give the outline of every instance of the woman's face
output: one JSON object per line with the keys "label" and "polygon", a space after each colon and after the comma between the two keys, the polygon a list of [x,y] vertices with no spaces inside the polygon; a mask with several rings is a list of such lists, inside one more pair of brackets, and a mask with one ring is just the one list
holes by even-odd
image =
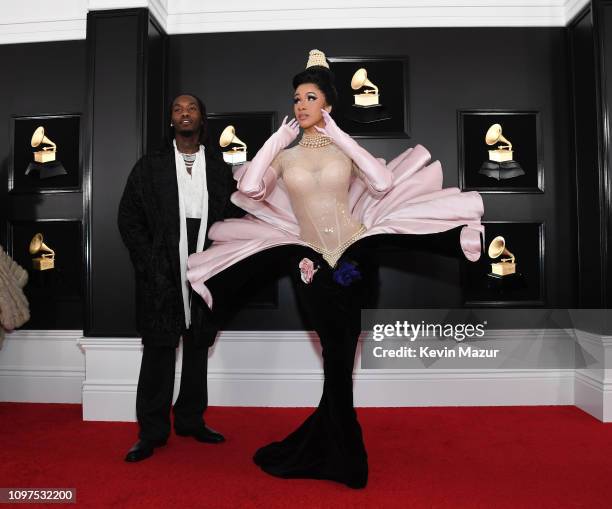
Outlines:
{"label": "woman's face", "polygon": [[322,108],[331,111],[331,107],[327,104],[325,96],[316,84],[309,83],[305,83],[298,86],[295,91],[294,98],[294,114],[301,128],[305,130],[312,130],[313,126],[324,127],[324,122],[321,111]]}

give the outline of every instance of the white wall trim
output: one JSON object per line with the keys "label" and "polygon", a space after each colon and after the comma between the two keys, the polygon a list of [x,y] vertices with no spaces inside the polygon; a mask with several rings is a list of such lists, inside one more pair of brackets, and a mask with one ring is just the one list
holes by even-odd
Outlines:
{"label": "white wall trim", "polygon": [[167,0],[149,0],[148,8],[154,17],[163,29],[163,30],[167,32],[167,20],[168,16],[167,7]]}
{"label": "white wall trim", "polygon": [[[216,406],[316,406],[321,394],[323,378],[317,335],[306,331],[229,331],[221,333],[210,353],[208,377],[209,403]],[[354,373],[356,405],[367,407],[428,406],[571,405],[574,401],[574,369],[539,370],[517,369],[361,369],[358,350]],[[83,384],[83,416],[87,420],[135,421],[135,396],[141,352],[140,340],[136,338],[85,338],[79,342],[87,357],[87,376]],[[488,330],[487,339],[502,341],[516,339],[566,338],[574,330]],[[180,384],[181,350],[179,346],[175,384],[175,398]]]}
{"label": "white wall trim", "polygon": [[0,348],[0,401],[60,403],[82,403],[82,385],[85,378],[85,357],[77,342],[83,337],[83,331],[61,330],[53,331],[19,330],[7,334]]}
{"label": "white wall trim", "polygon": [[[588,367],[576,369],[361,369],[358,350],[354,373],[356,406],[485,406],[508,405],[575,405],[604,422],[612,421],[612,338],[579,330],[489,330],[487,340],[510,341],[517,339],[566,338],[570,333],[590,360]],[[82,331],[21,331],[8,334],[0,350],[0,401],[83,403],[84,420],[134,421],[135,394],[142,350],[140,338],[83,338]],[[230,406],[315,406],[320,396],[323,380],[319,345],[315,333],[303,331],[228,331],[220,334],[209,358],[209,397],[211,405]],[[178,347],[175,396],[179,386],[181,351]]]}
{"label": "white wall trim", "polygon": [[575,405],[603,422],[612,422],[612,336],[596,334],[576,329],[576,338],[577,344],[588,357],[591,362],[588,366],[576,370],[574,383]]}
{"label": "white wall trim", "polygon": [[5,338],[12,340],[26,341],[29,340],[49,340],[73,343],[83,338],[83,331],[77,330],[32,330],[22,329],[7,333]]}
{"label": "white wall trim", "polygon": [[567,26],[582,9],[588,4],[590,0],[567,0],[564,7],[565,13],[565,25]]}
{"label": "white wall trim", "polygon": [[87,10],[89,11],[134,8],[148,8],[152,15],[165,31],[167,31],[168,5],[168,2],[173,0],[88,0]]}
{"label": "white wall trim", "polygon": [[564,5],[557,2],[532,2],[528,4],[511,1],[497,2],[488,1],[452,2],[441,0],[401,2],[393,1],[374,1],[350,3],[339,1],[323,1],[311,2],[299,8],[284,2],[267,2],[275,7],[267,8],[266,2],[253,3],[236,0],[217,4],[205,4],[194,0],[179,2],[186,8],[176,13],[170,10],[167,23],[170,34],[249,31],[368,28],[429,27],[524,26],[564,26],[566,21]]}
{"label": "white wall trim", "polygon": [[86,37],[86,19],[78,18],[80,19],[49,20],[30,22],[25,21],[17,23],[0,23],[0,44],[10,44],[61,41],[66,40],[84,40]]}
{"label": "white wall trim", "polygon": [[0,22],[0,44],[85,39],[87,12],[95,10],[147,7],[168,34],[323,29],[425,27],[490,27],[565,26],[587,4],[589,0],[469,0],[311,0],[305,8],[297,8],[283,0],[226,0],[222,2],[204,2],[200,0],[59,0],[50,4],[41,0],[26,2],[4,2]]}

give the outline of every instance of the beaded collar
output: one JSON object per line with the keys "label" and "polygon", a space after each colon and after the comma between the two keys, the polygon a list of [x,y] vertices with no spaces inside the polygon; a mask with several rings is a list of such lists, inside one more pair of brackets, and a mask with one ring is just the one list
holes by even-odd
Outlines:
{"label": "beaded collar", "polygon": [[318,148],[326,146],[332,143],[331,138],[320,133],[314,134],[307,134],[305,132],[299,142],[299,145],[309,148]]}

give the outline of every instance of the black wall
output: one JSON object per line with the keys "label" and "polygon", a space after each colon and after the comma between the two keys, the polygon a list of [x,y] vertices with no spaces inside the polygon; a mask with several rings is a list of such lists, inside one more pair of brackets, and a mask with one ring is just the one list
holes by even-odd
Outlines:
{"label": "black wall", "polygon": [[88,110],[91,114],[87,129],[88,147],[86,152],[87,178],[87,255],[90,261],[87,285],[87,309],[85,333],[91,336],[135,336],[135,306],[133,268],[117,228],[117,210],[127,177],[134,164],[150,147],[159,148],[164,128],[165,64],[165,35],[153,20],[146,9],[93,11],[88,16]]}
{"label": "black wall", "polygon": [[573,169],[577,207],[578,289],[580,306],[586,308],[610,308],[612,300],[612,155],[609,124],[612,113],[612,88],[610,77],[612,70],[612,2],[608,0],[594,0],[585,7],[568,26],[572,86],[571,90],[574,120],[572,127],[574,151]]}
{"label": "black wall", "polygon": [[[422,143],[443,166],[446,186],[457,186],[457,109],[517,109],[541,111],[545,194],[485,194],[485,221],[543,221],[546,226],[546,307],[572,307],[578,305],[575,157],[582,157],[579,168],[589,168],[589,154],[571,149],[573,141],[570,61],[581,68],[580,73],[593,71],[589,59],[589,34],[583,41],[583,51],[568,59],[565,28],[479,28],[340,30],[183,35],[170,37],[166,56],[166,38],[143,13],[130,11],[113,20],[109,12],[98,18],[97,32],[88,31],[89,54],[85,41],[0,46],[0,58],[7,72],[0,84],[0,137],[6,142],[0,146],[1,177],[7,182],[9,116],[61,112],[89,112],[85,191],[86,247],[91,265],[88,300],[89,334],[114,336],[134,334],[132,268],[116,228],[116,206],[129,170],[142,152],[157,144],[165,127],[164,108],[173,94],[187,89],[203,97],[210,112],[277,111],[278,120],[291,112],[291,77],[305,66],[308,50],[319,47],[329,56],[406,55],[409,59],[408,97],[412,138],[408,140],[359,140],[373,154],[389,159],[407,147]],[[413,251],[389,252],[382,257],[380,307],[461,307],[460,260]],[[0,191],[0,242],[6,244],[6,220],[83,216],[83,193],[8,197],[5,185]],[[279,278],[278,309],[244,309],[234,318],[230,329],[298,329],[302,327],[288,277]],[[509,312],[506,326],[537,326],[542,313],[525,313],[521,319]],[[591,95],[573,94],[581,97],[581,104],[593,108]],[[577,143],[589,143],[587,131]],[[502,324],[504,312],[494,312]],[[163,75],[167,60],[168,86]],[[588,293],[588,282],[580,287]],[[597,272],[588,272],[597,280]]]}
{"label": "black wall", "polygon": [[597,154],[597,122],[596,65],[594,52],[593,25],[590,8],[579,16],[569,27],[570,57],[572,80],[573,112],[577,128],[573,130],[574,155],[578,232],[578,289],[580,302],[587,307],[598,307],[601,301],[603,289],[602,267],[600,261],[600,232],[601,224],[599,195],[599,178]]}
{"label": "black wall", "polygon": [[[57,42],[8,45],[0,45],[0,60],[3,70],[0,82],[0,187],[0,244],[8,248],[7,230],[10,224],[20,221],[63,219],[70,218],[81,222],[83,214],[83,195],[81,191],[37,194],[8,194],[9,145],[12,116],[33,116],[63,113],[81,114],[85,111],[86,81],[85,65],[86,59],[86,41]],[[61,303],[49,328],[81,329],[83,325],[82,298]],[[15,258],[28,255],[28,245],[11,245]],[[65,259],[65,253],[58,252],[56,257]],[[82,238],[77,237],[74,241],[82,243]],[[15,171],[24,171],[26,168],[16,168]],[[26,327],[36,323],[32,320]],[[57,153],[61,155],[62,146]]]}
{"label": "black wall", "polygon": [[[411,140],[358,140],[371,152],[388,160],[409,146],[423,144],[443,166],[445,187],[458,185],[457,109],[532,109],[541,111],[545,194],[484,194],[486,221],[543,221],[545,225],[547,307],[571,307],[575,305],[575,231],[569,142],[570,118],[565,32],[563,28],[425,28],[404,29],[335,30],[182,35],[170,37],[169,91],[192,90],[202,95],[210,112],[276,110],[279,119],[292,112],[291,77],[305,67],[309,49],[316,48],[326,51],[327,56],[407,55],[409,59],[409,88],[407,92],[410,108]],[[461,307],[460,260],[408,251],[400,251],[384,255],[379,306],[388,308]],[[231,326],[239,328],[260,328],[263,319],[266,328],[299,327],[291,287],[285,279],[280,282],[279,310],[244,310]]]}
{"label": "black wall", "polygon": [[[6,181],[8,177],[9,141],[10,118],[14,115],[23,116],[31,116],[63,112],[72,113],[83,113],[86,94],[86,82],[85,63],[86,45],[85,41],[56,42],[6,45],[0,45],[0,59],[3,69],[0,89],[0,175],[3,185],[0,186],[0,204],[3,215],[22,208],[26,202],[32,202],[33,196],[16,196],[8,199]],[[55,203],[61,196],[45,195],[42,200],[38,194],[38,198],[33,200],[36,207],[27,207],[32,213],[27,218],[44,217],[33,215],[37,212],[44,215],[56,213]],[[70,203],[63,211],[68,211],[80,217],[82,208],[80,193],[71,193]],[[4,220],[0,226],[4,238]]]}
{"label": "black wall", "polygon": [[600,206],[601,227],[600,264],[602,271],[602,292],[601,307],[612,308],[612,159],[612,151],[610,123],[612,116],[612,84],[610,78],[612,71],[612,0],[593,0],[592,17],[594,21],[594,35],[596,68],[597,125],[599,190],[598,199]]}

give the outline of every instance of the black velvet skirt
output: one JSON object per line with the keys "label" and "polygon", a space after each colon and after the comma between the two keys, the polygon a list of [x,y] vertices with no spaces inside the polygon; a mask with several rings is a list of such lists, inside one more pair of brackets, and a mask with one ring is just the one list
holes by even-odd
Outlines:
{"label": "black velvet skirt", "polygon": [[[353,404],[353,382],[352,377],[356,348],[361,330],[361,306],[374,283],[376,275],[366,242],[357,242],[348,248],[333,270],[318,253],[307,247],[294,248],[291,254],[294,280],[300,307],[319,336],[322,350],[324,379],[323,392],[318,407],[298,428],[282,440],[262,447],[254,454],[254,460],[266,473],[283,478],[302,478],[325,479],[339,482],[353,488],[364,488],[368,478],[368,462],[361,429]],[[302,258],[309,258],[319,269],[309,284],[301,280],[298,265]]]}

